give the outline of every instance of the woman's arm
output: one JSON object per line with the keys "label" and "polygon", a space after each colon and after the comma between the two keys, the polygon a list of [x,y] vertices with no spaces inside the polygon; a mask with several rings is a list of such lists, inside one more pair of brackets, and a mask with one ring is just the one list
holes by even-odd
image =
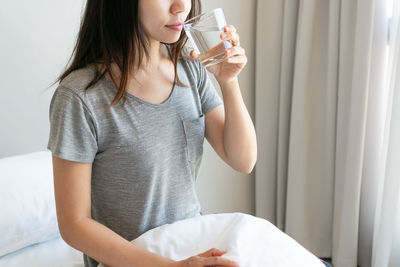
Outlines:
{"label": "woman's arm", "polygon": [[[247,63],[247,59],[244,48],[240,47],[239,35],[233,25],[226,25],[220,36],[222,40],[231,41],[232,47],[224,50],[227,56],[225,61],[207,67],[207,70],[213,74],[220,85],[223,96],[224,104],[210,111],[206,114],[206,137],[220,157],[234,169],[244,173],[250,173],[254,167],[257,159],[257,146],[255,129],[242,98],[237,76]],[[195,59],[199,58],[194,51],[190,55]]]}
{"label": "woman's arm", "polygon": [[219,82],[223,96],[224,104],[212,110],[205,115],[206,127],[206,131],[205,135],[208,141],[220,157],[235,170],[249,174],[253,169],[257,159],[257,150],[256,133],[251,118],[243,101],[239,86],[237,79],[236,80],[227,83]]}
{"label": "woman's arm", "polygon": [[140,267],[167,266],[171,266],[175,261],[155,254],[134,245],[120,236],[112,230],[92,219],[90,209],[90,189],[92,164],[80,163],[64,160],[53,156],[53,166],[55,197],[58,223],[60,232],[63,239],[72,247],[78,250],[109,267],[114,266],[136,266]]}

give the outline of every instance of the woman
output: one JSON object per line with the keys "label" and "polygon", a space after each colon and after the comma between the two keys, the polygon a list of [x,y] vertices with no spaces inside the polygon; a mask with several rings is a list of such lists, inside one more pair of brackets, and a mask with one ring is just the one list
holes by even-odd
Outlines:
{"label": "woman", "polygon": [[154,254],[135,246],[129,242],[148,230],[165,224],[200,215],[201,211],[194,187],[202,154],[204,136],[208,140],[220,157],[234,169],[246,173],[250,173],[256,161],[256,139],[254,127],[241,97],[237,76],[248,60],[239,44],[239,37],[233,26],[227,27],[221,39],[232,41],[233,47],[226,51],[230,59],[207,69],[215,75],[223,94],[223,102],[215,91],[203,67],[196,59],[197,55],[191,53],[191,58],[184,58],[182,49],[187,39],[182,29],[182,22],[198,14],[201,9],[199,0],[88,0],[71,65],[59,78],[60,83],[53,96],[50,106],[50,122],[51,126],[48,147],[53,153],[53,164],[56,206],[59,229],[64,240],[71,246],[83,252],[85,266],[96,266],[100,262],[108,266],[169,266],[173,267],[200,266],[237,266],[235,262],[221,257],[225,252],[213,249],[181,261],[175,261]]}

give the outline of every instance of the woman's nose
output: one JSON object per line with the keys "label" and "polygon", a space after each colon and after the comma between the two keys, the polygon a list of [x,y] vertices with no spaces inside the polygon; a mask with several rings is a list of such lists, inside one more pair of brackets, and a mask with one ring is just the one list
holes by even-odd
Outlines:
{"label": "woman's nose", "polygon": [[172,2],[171,9],[171,13],[174,14],[185,12],[187,12],[190,10],[191,0],[173,0]]}

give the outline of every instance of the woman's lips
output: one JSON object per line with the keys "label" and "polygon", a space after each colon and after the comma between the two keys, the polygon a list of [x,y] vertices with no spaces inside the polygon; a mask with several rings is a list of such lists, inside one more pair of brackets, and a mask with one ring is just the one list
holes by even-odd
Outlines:
{"label": "woman's lips", "polygon": [[173,30],[180,31],[183,29],[183,25],[182,24],[179,24],[175,25],[166,25],[167,28],[168,26],[168,28]]}

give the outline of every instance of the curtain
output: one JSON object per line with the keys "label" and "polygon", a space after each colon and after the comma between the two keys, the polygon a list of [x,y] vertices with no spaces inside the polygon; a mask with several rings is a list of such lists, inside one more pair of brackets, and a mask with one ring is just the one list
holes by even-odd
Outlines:
{"label": "curtain", "polygon": [[258,139],[258,160],[255,171],[256,181],[256,216],[262,217],[273,223],[319,257],[332,257],[334,265],[340,267],[371,266],[373,246],[376,242],[376,217],[385,210],[376,208],[380,199],[379,187],[382,183],[382,148],[385,144],[388,91],[383,90],[385,83],[385,59],[388,22],[385,15],[386,0],[261,0],[257,2],[256,77],[256,111],[255,122]]}
{"label": "curtain", "polygon": [[376,215],[374,229],[372,263],[372,267],[387,266],[393,267],[400,266],[400,166],[399,162],[400,150],[400,1],[393,1],[393,15],[391,21],[391,25],[388,54],[387,71],[386,83],[384,88],[388,89],[384,132],[383,143],[380,153],[380,176],[383,178],[378,185],[378,198],[376,206]]}

